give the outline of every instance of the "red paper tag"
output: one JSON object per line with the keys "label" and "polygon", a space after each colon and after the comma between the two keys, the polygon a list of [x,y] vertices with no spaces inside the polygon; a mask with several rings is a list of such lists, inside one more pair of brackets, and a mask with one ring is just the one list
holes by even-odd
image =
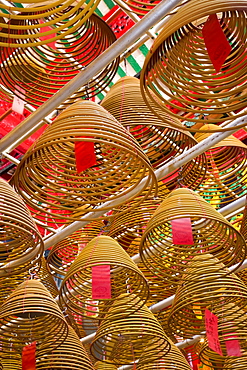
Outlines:
{"label": "red paper tag", "polygon": [[92,269],[92,298],[93,300],[106,299],[111,299],[111,290],[110,269],[110,265],[101,265],[97,266],[93,266]]}
{"label": "red paper tag", "polygon": [[[18,86],[18,91],[16,88],[15,93],[12,106],[12,110],[22,115],[24,111],[24,104],[25,94],[25,90],[19,87]],[[18,94],[19,96],[15,95]]]}
{"label": "red paper tag", "polygon": [[75,142],[75,149],[74,147],[75,152],[76,166],[77,172],[78,174],[93,166],[97,164],[95,152],[94,147],[94,143],[92,142],[85,141],[81,141],[79,142]]}
{"label": "red paper tag", "polygon": [[193,245],[194,243],[192,230],[191,219],[189,218],[180,218],[182,219],[177,219],[171,220],[173,242],[173,244],[184,245]]}
{"label": "red paper tag", "polygon": [[[47,40],[49,40],[55,37],[56,35],[56,33],[52,33],[54,34],[45,35],[40,37],[41,42],[42,41]],[[54,29],[49,26],[45,26],[40,28],[40,33],[43,33],[51,30]],[[56,48],[55,44],[57,43],[54,41],[50,41],[52,42],[45,44],[47,45],[54,49]],[[40,23],[46,23],[41,19],[40,19]]]}
{"label": "red paper tag", "polygon": [[218,336],[218,319],[216,315],[215,315],[210,311],[206,309],[205,312],[205,322],[206,332],[208,343],[209,348],[217,353],[222,356],[223,356]]}
{"label": "red paper tag", "polygon": [[211,61],[216,71],[219,72],[226,59],[230,53],[232,49],[221,27],[218,19],[216,14],[211,14],[208,18],[207,22],[204,25],[202,32],[204,39],[205,44]]}
{"label": "red paper tag", "polygon": [[[230,340],[226,340],[225,343],[228,357],[229,356],[233,356],[238,357],[242,356],[241,349],[238,339],[232,339]],[[234,335],[230,337],[236,337],[236,335]]]}
{"label": "red paper tag", "polygon": [[36,349],[36,342],[32,342],[31,344],[24,347],[23,346],[22,355],[22,370],[36,370],[36,355],[35,357]]}

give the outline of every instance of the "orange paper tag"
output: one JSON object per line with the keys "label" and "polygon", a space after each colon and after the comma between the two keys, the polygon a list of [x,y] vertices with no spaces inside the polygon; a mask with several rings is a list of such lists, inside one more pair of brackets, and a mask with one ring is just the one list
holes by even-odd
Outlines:
{"label": "orange paper tag", "polygon": [[23,346],[22,355],[22,370],[36,370],[36,355],[35,357],[36,351],[36,342],[32,342],[31,344],[24,347]]}

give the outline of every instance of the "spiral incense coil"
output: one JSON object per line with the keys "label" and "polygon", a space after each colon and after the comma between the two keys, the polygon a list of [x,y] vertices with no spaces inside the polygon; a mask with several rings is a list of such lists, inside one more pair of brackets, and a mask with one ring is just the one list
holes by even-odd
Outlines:
{"label": "spiral incense coil", "polygon": [[[148,222],[153,214],[164,198],[158,197],[152,197],[150,196],[142,202],[138,207],[135,207],[135,203],[139,203],[139,199],[135,199],[128,203],[120,207],[119,206],[119,211],[123,211],[122,215],[114,217],[115,212],[112,213],[113,218],[111,222],[109,222],[107,235],[115,239],[124,249],[130,256],[134,256],[135,254],[139,253],[139,246],[142,235]],[[117,209],[116,214],[119,213]]]}
{"label": "spiral incense coil", "polygon": [[[73,312],[65,308],[64,313],[65,311],[64,315],[69,326],[71,326],[76,333],[79,338],[82,338],[88,335],[86,330],[88,329],[87,326],[85,331],[83,319],[80,315],[77,315]],[[95,331],[97,330],[98,325],[93,325],[89,327],[90,330]],[[88,352],[87,348],[85,346],[85,348],[87,351]]]}
{"label": "spiral incense coil", "polygon": [[48,264],[47,263],[45,258],[43,256],[41,259],[41,266],[38,272],[37,273],[38,278],[47,289],[54,299],[55,298],[58,296],[58,290],[56,284],[52,275]]}
{"label": "spiral incense coil", "polygon": [[[204,180],[197,190],[201,196],[202,196],[215,207],[222,207],[241,197],[247,193],[247,146],[232,135],[231,135],[215,145],[205,152],[207,159],[207,174]],[[200,142],[209,136],[209,134],[201,133],[196,133],[195,138]],[[202,127],[209,131],[215,129],[216,125],[209,124]]]}
{"label": "spiral incense coil", "polygon": [[[209,360],[212,363],[217,363],[217,369],[224,368],[224,360],[228,359],[226,347],[226,342],[233,340],[238,340],[241,350],[241,351],[245,352],[247,348],[246,340],[247,332],[247,323],[245,310],[241,310],[238,306],[233,303],[226,305],[227,313],[222,314],[220,309],[211,310],[218,318],[218,333],[219,341],[223,356],[221,356],[217,353],[211,350],[208,346],[208,342],[206,338],[204,342],[198,345],[199,351],[199,357],[202,363],[207,365]],[[240,358],[233,356],[232,359]]]}
{"label": "spiral incense coil", "polygon": [[[137,206],[150,195],[157,183],[155,175],[147,158],[135,140],[106,110],[95,103],[87,101],[83,101],[73,104],[63,111],[39,138],[34,146],[27,151],[16,171],[13,181],[16,188],[33,210],[33,217],[42,221],[49,220],[64,224],[76,220],[80,220],[82,216],[100,206],[100,211],[108,211],[113,208],[113,200],[118,206],[130,201],[144,192],[143,198],[139,197],[139,203],[134,205]],[[94,165],[79,172],[78,174],[76,164],[75,143],[84,145],[79,157],[78,162],[87,165],[89,160],[95,156]],[[92,153],[86,149],[90,143],[94,143]],[[112,201],[110,205],[105,204],[108,200]],[[89,215],[86,220],[91,220]]]}
{"label": "spiral incense coil", "polygon": [[[175,294],[177,287],[177,285],[171,284],[167,284],[162,277],[159,276],[153,273],[148,269],[146,267],[143,263],[138,261],[137,263],[139,268],[147,280],[148,281],[149,289],[149,296],[147,304],[148,307],[165,299]],[[170,336],[165,329],[163,330]],[[164,329],[163,325],[162,326]]]}
{"label": "spiral incense coil", "polygon": [[[137,302],[145,303],[148,298],[148,284],[142,273],[128,255],[115,240],[107,236],[98,236],[89,242],[69,268],[63,281],[60,291],[60,298],[61,306],[65,306],[79,315],[86,317],[91,313],[91,318],[94,318],[93,314],[98,313],[96,316],[106,314],[113,301],[116,309],[118,304],[122,307],[121,299],[118,299],[119,294],[126,293],[129,298],[128,314],[132,311],[137,310]],[[92,266],[110,265],[111,293],[111,299],[107,299],[107,305],[100,305],[101,300],[92,300]],[[125,316],[125,312],[120,312],[120,316]],[[129,292],[134,294],[127,294]]]}
{"label": "spiral incense coil", "polygon": [[149,350],[147,349],[141,356],[137,364],[137,370],[159,370],[157,369],[164,370],[172,370],[176,369],[183,370],[191,370],[191,368],[189,364],[181,352],[174,344],[170,339],[169,341],[171,346],[170,350],[168,354],[163,356],[162,358],[154,361],[155,362],[148,361],[149,354]]}
{"label": "spiral incense coil", "polygon": [[95,370],[117,370],[117,367],[113,364],[107,363],[103,361],[97,361],[94,365]]}
{"label": "spiral incense coil", "polygon": [[[139,358],[141,354],[149,348],[149,355],[146,361],[151,362],[164,356],[170,351],[171,345],[159,323],[149,309],[133,295],[132,299],[136,302],[136,307],[137,311],[133,312],[128,295],[122,295],[118,298],[121,300],[121,308],[119,305],[119,300],[114,301],[110,307],[105,319],[101,323],[91,344],[91,354],[97,359],[101,359],[104,354],[104,361],[115,364],[116,366],[133,363]],[[127,318],[119,314],[119,309],[123,312],[128,313]]]}
{"label": "spiral incense coil", "polygon": [[236,357],[228,356],[225,361],[224,364],[223,370],[245,370],[246,368],[247,357],[247,353],[246,351],[242,351],[242,356],[240,357]]}
{"label": "spiral incense coil", "polygon": [[104,230],[104,223],[100,220],[96,220],[87,225],[83,228],[76,231],[72,234],[55,245],[54,245],[49,254],[47,259],[47,263],[50,267],[56,279],[62,280],[66,274],[67,270],[81,251],[86,245],[89,241],[101,233],[101,230]]}
{"label": "spiral incense coil", "polygon": [[163,329],[166,334],[173,342],[174,343],[178,342],[177,338],[174,335],[171,331],[169,326],[168,325],[168,320],[171,310],[172,305],[171,307],[171,305],[166,307],[165,308],[158,312],[156,317],[161,325]]}
{"label": "spiral incense coil", "polygon": [[[149,102],[159,113],[161,119],[156,116],[149,108],[146,104],[141,94],[140,87],[140,80],[134,77],[124,77],[119,80],[110,90],[102,101],[101,105],[111,113],[122,125],[126,127],[138,142],[149,159],[154,169],[160,168],[164,163],[169,161],[195,145],[197,142],[190,133],[184,133],[182,125],[179,120],[164,112],[153,104],[149,98]],[[196,189],[203,179],[205,175],[206,167],[206,159],[204,153],[172,173],[162,179],[163,186],[172,191],[179,180],[186,186],[191,188]],[[180,128],[173,129],[173,122]]]}
{"label": "spiral incense coil", "polygon": [[[50,43],[65,37],[78,30],[88,18],[92,15],[100,0],[90,0],[86,2],[84,0],[80,0],[75,3],[73,0],[57,1],[50,1],[45,3],[39,0],[33,1],[32,4],[28,0],[24,0],[21,4],[15,3],[7,4],[1,3],[0,20],[0,46],[11,48],[26,48],[33,47]],[[23,3],[28,5],[23,7]]]}
{"label": "spiral incense coil", "polygon": [[[247,288],[243,282],[233,273],[226,276],[230,271],[220,264],[223,270],[219,271],[219,261],[211,255],[202,254],[194,257],[188,265],[183,283],[178,288],[176,292],[174,301],[168,319],[168,325],[171,332],[184,338],[188,338],[205,331],[204,313],[206,308],[210,310],[212,304],[215,310],[221,311],[222,316],[227,316],[229,304],[233,303],[241,309],[245,309],[247,302]],[[196,275],[192,274],[196,269]],[[186,279],[189,273],[189,280]]]}
{"label": "spiral incense coil", "polygon": [[9,344],[11,341],[13,350],[21,353],[23,346],[36,341],[37,351],[44,350],[48,352],[52,351],[60,345],[65,340],[68,333],[68,326],[62,313],[54,300],[42,283],[36,280],[27,280],[22,283],[13,291],[0,308],[0,318],[1,322],[0,333],[3,349],[4,347],[5,351],[10,350]]}
{"label": "spiral incense coil", "polygon": [[0,284],[1,288],[0,293],[0,307],[6,299],[22,282],[30,277],[28,271],[26,272],[21,272],[21,273],[9,276],[4,276],[0,278]]}
{"label": "spiral incense coil", "polygon": [[[1,84],[27,102],[35,106],[39,106],[73,78],[103,52],[116,40],[116,36],[106,22],[97,16],[92,14],[87,21],[82,24],[78,29],[56,43],[56,50],[46,45],[21,50],[10,53],[9,49],[4,47],[0,48],[1,58],[2,62],[0,66],[0,80]],[[98,94],[107,87],[115,75],[119,64],[119,58],[116,58],[84,86],[83,86],[62,104],[63,108],[81,98],[88,99]],[[23,97],[22,89],[26,90]]]}
{"label": "spiral incense coil", "polygon": [[246,201],[245,208],[243,212],[243,216],[240,229],[240,232],[243,236],[246,241],[247,241],[247,198],[246,196]]}
{"label": "spiral incense coil", "polygon": [[1,215],[0,236],[0,277],[4,277],[19,274],[28,270],[33,265],[38,264],[43,251],[43,242],[40,234],[34,222],[33,221],[29,211],[22,199],[5,180],[0,179],[0,190],[1,198],[0,211]]}
{"label": "spiral incense coil", "polygon": [[73,329],[69,327],[68,335],[62,343],[53,351],[48,353],[44,350],[39,353],[36,360],[36,370],[46,370],[52,368],[52,370],[56,370],[60,369],[67,370],[95,370],[82,344]]}
{"label": "spiral incense coil", "polygon": [[9,352],[12,354],[1,353],[0,360],[0,370],[21,370],[22,368],[22,362],[21,355],[16,353],[13,353]]}
{"label": "spiral incense coil", "polygon": [[[183,188],[174,190],[170,194],[157,209],[147,225],[140,244],[140,255],[143,262],[150,271],[162,278],[168,283],[177,284],[182,283],[186,277],[191,279],[191,273],[185,270],[187,264],[193,256],[210,253],[220,261],[216,266],[219,271],[223,269],[226,275],[230,273],[222,268],[221,262],[227,267],[236,264],[234,271],[241,265],[245,258],[246,252],[246,245],[243,236],[220,214],[208,203],[202,198],[190,189]],[[188,234],[193,237],[193,245],[185,245],[173,244],[172,221],[176,219],[183,219],[189,217],[192,230]],[[186,231],[182,228],[184,220],[182,220],[178,231],[185,236],[187,243],[187,236]],[[195,268],[193,271],[193,277],[200,275]]]}
{"label": "spiral incense coil", "polygon": [[[148,105],[156,115],[160,116],[156,109],[152,108],[149,102],[149,98],[164,111],[181,120],[198,123],[204,123],[205,115],[208,123],[218,123],[226,120],[233,120],[246,114],[244,110],[247,98],[246,77],[247,68],[246,57],[246,4],[245,0],[222,0],[218,1],[210,0],[201,1],[192,0],[178,9],[177,13],[169,19],[165,26],[155,41],[145,60],[141,75],[141,86],[143,97]],[[203,28],[206,21],[216,13],[218,14],[221,29],[231,48],[230,52],[220,70],[216,71],[212,63],[204,41]],[[228,131],[232,128],[221,128],[217,127],[217,131]],[[198,131],[198,128],[185,128],[190,131]],[[244,127],[247,123],[241,123],[238,127]],[[218,55],[213,54],[212,58],[218,59]],[[156,97],[160,98],[161,102],[156,102]],[[180,127],[173,122],[174,127]]]}

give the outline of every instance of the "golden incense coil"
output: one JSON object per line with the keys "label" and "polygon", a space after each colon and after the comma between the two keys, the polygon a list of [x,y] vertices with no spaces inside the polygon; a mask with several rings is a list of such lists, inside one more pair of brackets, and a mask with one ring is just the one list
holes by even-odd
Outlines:
{"label": "golden incense coil", "polygon": [[[194,146],[197,142],[191,134],[183,131],[183,127],[179,120],[164,112],[158,107],[154,107],[159,113],[162,118],[158,118],[149,108],[141,95],[139,78],[131,77],[123,77],[114,84],[101,103],[102,106],[106,109],[124,126],[128,129],[130,133],[138,142],[149,159],[153,167],[157,169],[186,150]],[[162,179],[163,186],[172,191],[179,181],[185,186],[196,189],[203,179],[205,175],[206,167],[206,157],[202,154]],[[173,121],[179,127],[173,128]],[[154,106],[150,98],[149,103]],[[162,190],[162,185],[158,187]]]}
{"label": "golden incense coil", "polygon": [[[118,365],[133,364],[141,355],[145,351],[149,348],[153,349],[149,353],[148,359],[144,359],[143,362],[151,362],[164,356],[170,351],[171,345],[163,330],[157,320],[148,308],[144,305],[140,301],[136,300],[136,307],[137,311],[133,312],[132,308],[129,304],[129,297],[126,295],[122,295],[118,298],[122,300],[122,307],[119,306],[119,301],[113,302],[105,318],[101,323],[91,344],[91,353],[95,358],[100,359],[104,354],[104,361]],[[121,310],[128,314],[127,318],[118,314]]]}
{"label": "golden incense coil", "polygon": [[[222,270],[219,272],[219,261],[210,254],[206,255],[202,254],[194,257],[188,265],[185,278],[183,280],[183,284],[179,285],[175,295],[175,298],[169,314],[168,325],[172,333],[185,338],[189,338],[195,335],[205,331],[205,324],[204,319],[205,309],[210,309],[212,304],[215,310],[221,310],[222,315],[227,315],[227,311],[230,303],[233,303],[241,309],[245,309],[247,302],[247,288],[243,282],[233,273],[226,276],[230,271],[222,266]],[[192,272],[188,280],[186,278],[191,271]],[[193,272],[195,268],[197,273],[193,276]]]}
{"label": "golden incense coil", "polygon": [[[87,101],[82,101],[73,104],[63,111],[39,138],[35,144],[27,151],[17,169],[13,180],[16,190],[21,194],[25,201],[32,209],[33,217],[41,221],[48,221],[65,224],[81,218],[100,206],[100,210],[107,212],[114,208],[113,201],[119,206],[143,194],[135,205],[137,206],[146,199],[157,185],[157,181],[154,172],[147,158],[134,138],[106,110],[95,103]],[[76,165],[75,144],[79,142],[94,143],[94,153],[96,157],[96,164],[79,173]],[[88,154],[93,155],[84,149],[81,154],[80,161],[86,161]],[[106,204],[110,199],[111,205]],[[86,220],[91,220],[89,215]],[[132,191],[137,191],[134,195]]]}
{"label": "golden incense coil", "polygon": [[0,234],[0,277],[8,277],[12,275],[17,275],[23,273],[40,261],[41,256],[44,248],[42,238],[32,218],[30,213],[23,200],[5,180],[0,179],[0,190],[1,198],[0,211],[1,215]]}
{"label": "golden incense coil", "polygon": [[[222,207],[239,198],[247,193],[247,146],[232,135],[231,135],[215,145],[205,152],[207,159],[207,173],[203,182],[199,186],[197,190],[199,194],[212,204],[216,208]],[[211,135],[199,132],[194,137],[200,142]],[[203,129],[212,130],[218,126],[211,124],[202,126]]]}
{"label": "golden incense coil", "polygon": [[[228,120],[233,120],[246,114],[245,110],[247,97],[246,78],[247,65],[246,60],[246,15],[245,0],[222,0],[218,1],[210,0],[201,1],[191,0],[179,9],[175,15],[170,18],[154,43],[145,60],[140,79],[143,97],[150,108],[157,116],[161,117],[158,111],[150,105],[149,99],[166,113],[170,114],[180,120],[189,121],[190,125],[194,123],[204,123],[206,118],[208,123],[218,123]],[[206,48],[202,29],[209,16],[217,13],[221,29],[232,49],[220,69],[217,73]],[[232,128],[221,128],[217,127],[216,131],[228,131]],[[198,128],[185,128],[190,131],[198,131]],[[244,127],[247,123],[240,123],[238,127]],[[180,127],[172,122],[173,127]],[[160,99],[157,103],[156,96]],[[220,57],[216,53],[215,58]]]}
{"label": "golden incense coil", "polygon": [[[128,311],[118,312],[123,317],[127,314],[138,309],[138,304],[145,304],[148,298],[148,284],[142,273],[121,246],[113,239],[107,236],[98,236],[90,241],[84,248],[69,268],[63,281],[60,291],[60,301],[61,305],[66,307],[70,310],[81,316],[88,317],[88,313],[96,314],[97,311],[96,320],[100,314],[101,317],[108,312],[109,307],[114,303],[115,310],[118,306],[122,308],[122,301],[119,297],[119,294],[126,294],[125,301],[129,299],[128,306]],[[106,300],[107,305],[100,305],[100,303],[104,303],[104,299],[100,300],[92,300],[92,266],[110,265],[111,293],[111,298]],[[91,319],[95,318],[92,314]]]}
{"label": "golden incense coil", "polygon": [[[241,265],[245,258],[246,252],[246,245],[243,236],[219,213],[208,203],[196,193],[189,189],[185,188],[173,190],[169,195],[157,209],[147,225],[140,244],[140,255],[143,262],[150,271],[162,278],[168,283],[177,284],[182,283],[185,278],[189,279],[197,275],[199,276],[197,269],[193,269],[193,273],[186,270],[187,265],[193,257],[199,254],[201,255],[210,253],[220,261],[216,266],[219,271],[223,269],[224,273],[229,275],[229,271],[224,270],[222,263],[227,267],[236,264],[235,270]],[[172,223],[174,219],[190,218],[193,240],[193,245],[183,245],[173,244]],[[179,232],[182,227],[182,220]]]}
{"label": "golden incense coil", "polygon": [[[55,301],[51,295],[42,283],[36,280],[27,280],[22,283],[13,291],[0,308],[0,316],[1,324],[0,333],[2,345],[4,352],[8,351],[12,348],[21,354],[23,346],[36,341],[37,348],[37,352],[43,350],[47,351],[52,351],[60,345],[65,340],[68,333],[68,326],[63,315]],[[12,345],[10,349],[10,341]]]}

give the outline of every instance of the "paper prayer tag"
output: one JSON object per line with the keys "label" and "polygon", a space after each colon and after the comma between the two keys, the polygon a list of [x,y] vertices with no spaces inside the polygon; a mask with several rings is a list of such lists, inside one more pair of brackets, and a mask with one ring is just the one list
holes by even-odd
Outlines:
{"label": "paper prayer tag", "polygon": [[171,220],[173,245],[174,244],[181,245],[192,245],[194,244],[191,220],[190,218],[179,218],[181,219],[177,219]]}
{"label": "paper prayer tag", "polygon": [[14,98],[12,105],[12,110],[22,115],[24,111],[24,104],[25,94],[25,90],[21,88],[18,85],[18,90],[16,86]]}
{"label": "paper prayer tag", "polygon": [[110,269],[110,265],[99,265],[97,266],[93,266],[92,269],[92,300],[109,299],[111,299],[111,288]]}
{"label": "paper prayer tag", "polygon": [[206,309],[205,312],[205,322],[206,332],[208,343],[209,348],[220,355],[221,356],[223,356],[218,336],[218,317],[215,315],[210,311]]}
{"label": "paper prayer tag", "polygon": [[225,343],[227,354],[229,356],[233,356],[238,357],[242,356],[240,344],[238,338],[237,340],[237,335],[234,333],[229,333],[226,338]]}
{"label": "paper prayer tag", "polygon": [[24,347],[23,346],[22,355],[22,370],[36,370],[36,342],[32,342],[32,343]]}
{"label": "paper prayer tag", "polygon": [[96,156],[94,147],[94,143],[89,141],[76,141],[75,144],[74,149],[75,153],[76,165],[77,173],[79,174],[89,168],[97,164]]}
{"label": "paper prayer tag", "polygon": [[202,29],[202,33],[207,51],[210,59],[217,73],[220,71],[226,59],[229,55],[232,49],[222,29],[216,14],[211,14],[208,18]]}

